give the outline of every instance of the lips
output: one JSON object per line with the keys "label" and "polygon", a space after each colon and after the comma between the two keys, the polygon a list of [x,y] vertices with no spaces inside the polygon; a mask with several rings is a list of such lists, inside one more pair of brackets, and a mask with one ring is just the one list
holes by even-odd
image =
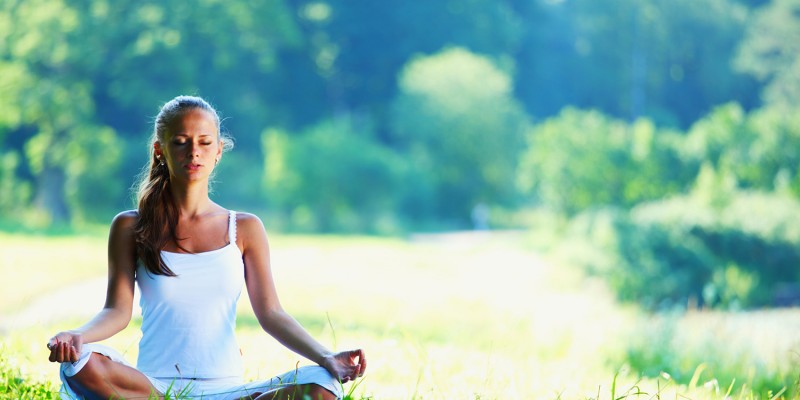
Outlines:
{"label": "lips", "polygon": [[184,168],[190,171],[196,171],[200,169],[201,167],[201,165],[192,163],[193,164],[187,164]]}

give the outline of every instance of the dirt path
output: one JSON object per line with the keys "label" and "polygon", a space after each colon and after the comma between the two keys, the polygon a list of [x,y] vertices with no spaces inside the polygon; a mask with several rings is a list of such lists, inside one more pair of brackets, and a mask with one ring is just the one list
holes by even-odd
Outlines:
{"label": "dirt path", "polygon": [[[65,319],[73,319],[88,318],[94,315],[102,308],[105,298],[107,278],[103,276],[86,280],[82,282],[71,285],[42,297],[13,314],[0,316],[0,335],[15,330],[30,327],[38,324],[49,325]],[[139,314],[138,290],[134,302],[134,315]]]}
{"label": "dirt path", "polygon": [[[9,315],[0,315],[0,336],[12,331],[38,325],[50,325],[68,319],[87,319],[93,316],[102,308],[105,298],[107,280],[106,276],[99,276],[68,286],[39,298],[16,312]],[[413,243],[424,243],[460,249],[469,247],[490,240],[516,239],[521,233],[517,231],[457,231],[453,232],[418,234],[410,235],[409,241]],[[287,259],[281,260],[288,266],[302,261],[305,250],[301,249],[296,255],[292,250],[286,250],[279,252]],[[134,304],[133,316],[140,315],[139,300],[137,289]]]}

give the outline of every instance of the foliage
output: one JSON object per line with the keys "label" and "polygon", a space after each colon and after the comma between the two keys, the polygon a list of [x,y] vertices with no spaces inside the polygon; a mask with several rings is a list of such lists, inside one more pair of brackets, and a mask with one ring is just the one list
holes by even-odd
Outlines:
{"label": "foliage", "polygon": [[797,170],[800,160],[795,148],[800,145],[800,114],[787,112],[779,106],[765,107],[747,115],[738,104],[728,104],[719,107],[691,127],[682,146],[682,153],[688,165],[697,166],[703,164],[720,174],[729,176],[734,186],[768,191],[800,193],[800,175]]}
{"label": "foliage", "polygon": [[490,60],[461,48],[452,48],[430,56],[420,57],[410,62],[400,75],[400,94],[393,104],[392,127],[395,142],[410,158],[411,168],[421,174],[428,173],[434,192],[429,205],[432,215],[464,220],[474,205],[480,202],[505,203],[514,198],[513,176],[517,163],[517,153],[522,143],[522,133],[527,123],[526,118],[513,96],[511,78]]}
{"label": "foliage", "polygon": [[774,0],[756,10],[752,22],[747,28],[745,37],[740,46],[735,63],[739,69],[752,75],[765,83],[761,96],[769,103],[791,106],[795,104],[800,96],[800,0]]}
{"label": "foliage", "polygon": [[551,116],[567,106],[596,109],[611,116],[630,120],[645,117],[661,125],[686,127],[716,104],[734,99],[748,105],[753,104],[756,90],[752,80],[735,72],[730,63],[743,34],[748,10],[736,1],[720,0],[683,0],[666,2],[655,0],[634,0],[612,1],[578,0],[565,2],[515,2],[528,24],[515,57],[520,73],[516,91],[529,112],[538,117]]}
{"label": "foliage", "polygon": [[435,53],[446,47],[459,46],[484,54],[498,56],[509,53],[517,43],[524,25],[521,17],[515,13],[512,2],[488,0],[411,2],[399,0],[384,0],[380,4],[367,0],[335,0],[326,2],[306,1],[299,2],[298,10],[310,41],[310,54],[322,74],[328,79],[321,83],[327,87],[328,106],[336,110],[347,109],[381,116],[398,91],[397,77],[415,55]]}
{"label": "foliage", "polygon": [[31,188],[29,184],[17,177],[16,172],[20,163],[20,157],[18,153],[14,151],[8,151],[0,155],[0,165],[2,166],[0,174],[0,215],[8,213],[9,214],[22,211],[25,205],[29,200],[31,196]]}
{"label": "foliage", "polygon": [[369,141],[369,129],[358,125],[351,119],[341,119],[324,122],[296,136],[291,136],[276,130],[267,131],[263,136],[263,146],[265,157],[264,185],[270,202],[289,216],[290,226],[303,231],[390,232],[398,228],[392,220],[391,211],[396,208],[396,194],[404,176],[404,165],[393,151]]}
{"label": "foliage", "polygon": [[637,205],[630,213],[608,210],[587,212],[574,220],[570,233],[587,239],[599,247],[601,256],[583,262],[592,271],[604,277],[621,300],[637,302],[650,309],[666,309],[694,304],[735,309],[799,302],[797,283],[800,279],[796,268],[800,263],[800,231],[797,218],[800,212],[800,202],[790,197],[753,192],[735,192],[721,202],[711,203],[699,194]]}
{"label": "foliage", "polygon": [[[4,219],[42,224],[102,222],[130,203],[127,188],[145,160],[148,125],[159,104],[178,94],[201,94],[224,112],[224,126],[240,144],[219,168],[218,179],[225,187],[214,196],[234,208],[263,208],[276,193],[252,182],[268,180],[258,166],[264,158],[261,133],[267,128],[285,132],[291,137],[349,114],[370,121],[369,133],[362,138],[370,147],[385,148],[408,162],[396,179],[405,183],[390,185],[394,204],[387,209],[401,225],[463,227],[474,204],[513,209],[535,194],[519,192],[513,184],[520,153],[546,154],[557,149],[526,149],[522,133],[529,121],[554,116],[566,107],[597,110],[611,126],[624,118],[634,138],[609,137],[605,162],[620,163],[613,172],[639,167],[641,174],[622,174],[623,187],[589,188],[595,197],[581,193],[567,212],[610,202],[622,207],[685,189],[700,166],[692,159],[687,168],[678,168],[672,152],[676,134],[665,125],[685,129],[716,105],[735,100],[747,111],[757,105],[758,79],[767,87],[789,87],[785,77],[792,77],[793,41],[777,41],[792,32],[792,1],[691,0],[674,2],[617,0],[537,1],[491,0],[417,2],[317,1],[221,2],[217,0],[145,2],[94,0],[11,0],[0,3],[0,149],[3,159],[2,185],[17,188],[2,194],[0,213]],[[775,173],[768,162],[763,173],[753,159],[746,178],[762,181]],[[773,113],[760,122],[790,131],[795,122]],[[628,165],[624,140],[636,142],[633,156],[647,158]],[[793,182],[794,170],[779,174],[782,182]],[[596,177],[572,183],[603,185]],[[312,183],[297,194],[312,195]],[[295,199],[310,208],[314,199]],[[330,212],[316,208],[308,213],[326,215]],[[531,189],[537,177],[524,177]],[[739,75],[739,71],[755,74],[753,79]],[[740,59],[734,71],[729,60]],[[353,230],[365,224],[347,223]]]}
{"label": "foliage", "polygon": [[[527,227],[536,223],[515,216],[556,213],[558,222],[571,218],[576,231],[610,241],[595,263],[607,271],[644,271],[649,279],[670,275],[648,295],[647,306],[693,298],[723,307],[769,304],[767,290],[794,287],[792,239],[777,222],[793,221],[794,199],[800,198],[800,113],[797,108],[797,0],[590,0],[548,1],[492,0],[407,2],[285,0],[254,3],[218,0],[145,2],[94,0],[6,0],[0,5],[0,222],[18,227],[77,226],[104,221],[130,205],[129,186],[145,160],[150,120],[161,103],[178,94],[202,94],[223,112],[223,128],[236,138],[237,149],[220,164],[212,197],[223,205],[270,215],[270,227],[307,231],[388,233],[468,227],[471,211],[485,207],[506,226]],[[636,288],[625,296],[636,300],[651,287],[632,276],[614,276],[615,288]],[[680,223],[666,217],[680,209],[698,220]],[[762,208],[768,219],[754,218],[746,207]]]}
{"label": "foliage", "polygon": [[674,193],[680,192],[688,179],[678,155],[679,136],[671,131],[659,130],[648,120],[640,120],[632,124],[610,118],[596,111],[583,111],[569,108],[562,111],[560,115],[549,119],[537,125],[529,131],[527,147],[520,166],[517,179],[521,190],[531,196],[539,205],[573,215],[591,206],[613,206],[630,207],[640,202],[659,198]]}

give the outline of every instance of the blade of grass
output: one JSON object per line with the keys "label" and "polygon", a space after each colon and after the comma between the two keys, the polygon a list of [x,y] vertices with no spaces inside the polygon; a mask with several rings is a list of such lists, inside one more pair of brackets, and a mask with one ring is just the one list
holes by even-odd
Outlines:
{"label": "blade of grass", "polygon": [[702,373],[706,368],[706,367],[705,363],[701,363],[695,370],[693,375],[688,386],[690,388],[694,388],[697,386],[697,382],[699,381],[700,376]]}

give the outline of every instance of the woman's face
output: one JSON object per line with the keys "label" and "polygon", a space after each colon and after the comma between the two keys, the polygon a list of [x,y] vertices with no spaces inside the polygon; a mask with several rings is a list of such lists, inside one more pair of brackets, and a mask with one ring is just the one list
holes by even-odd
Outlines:
{"label": "woman's face", "polygon": [[220,141],[215,118],[207,112],[201,109],[193,109],[186,112],[180,120],[174,126],[169,128],[162,142],[158,142],[154,144],[156,156],[166,163],[169,171],[171,180],[188,182],[208,179],[222,153],[222,145]]}

